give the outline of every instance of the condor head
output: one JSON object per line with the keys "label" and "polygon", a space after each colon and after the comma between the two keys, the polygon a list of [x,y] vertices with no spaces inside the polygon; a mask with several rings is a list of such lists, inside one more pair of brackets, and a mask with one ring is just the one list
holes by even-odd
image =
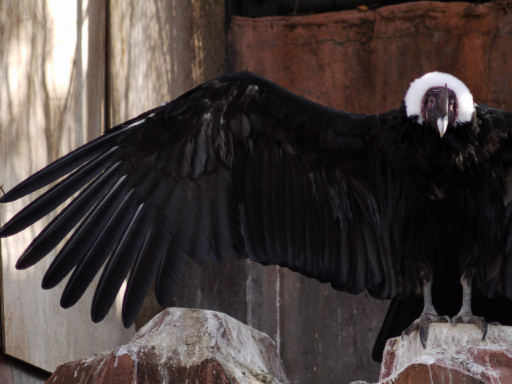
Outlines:
{"label": "condor head", "polygon": [[416,119],[419,124],[427,124],[438,130],[440,137],[443,137],[449,127],[459,123],[468,122],[472,120],[475,109],[472,96],[469,90],[460,80],[449,74],[438,72],[430,72],[415,80],[411,84],[404,100],[408,117]]}

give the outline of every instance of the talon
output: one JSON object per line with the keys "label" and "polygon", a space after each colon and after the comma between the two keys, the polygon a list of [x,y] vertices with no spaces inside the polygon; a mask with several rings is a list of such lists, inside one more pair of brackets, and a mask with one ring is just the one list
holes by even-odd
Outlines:
{"label": "talon", "polygon": [[469,314],[459,315],[453,317],[452,322],[453,325],[460,324],[460,323],[467,324],[473,324],[475,325],[481,330],[482,334],[482,340],[485,340],[485,338],[487,334],[488,328],[488,324],[486,320],[484,318],[479,316],[475,316],[470,313]]}
{"label": "talon", "polygon": [[423,347],[423,349],[426,349],[426,344],[428,339],[429,331],[429,323],[423,319],[421,321],[420,319],[419,331],[418,329],[420,341]]}
{"label": "talon", "polygon": [[414,321],[402,332],[402,337],[405,335],[409,335],[417,330],[419,334],[420,342],[425,350],[427,342],[429,333],[429,324],[437,322],[446,323],[450,320],[448,316],[440,316],[435,313],[422,313],[419,318]]}

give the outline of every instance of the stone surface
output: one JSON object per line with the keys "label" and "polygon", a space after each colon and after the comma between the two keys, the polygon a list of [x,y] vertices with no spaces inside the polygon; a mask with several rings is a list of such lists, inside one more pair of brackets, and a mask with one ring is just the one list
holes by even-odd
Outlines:
{"label": "stone surface", "polygon": [[405,337],[399,337],[391,339],[387,342],[382,363],[379,384],[445,383],[458,384],[478,384],[482,383],[505,384],[512,383],[512,327],[496,326],[490,326],[486,339],[482,340],[481,332],[474,325],[460,324],[456,326],[445,324],[436,323],[430,325],[429,336],[426,349],[422,347],[417,332]]}
{"label": "stone surface", "polygon": [[172,384],[190,383],[213,384],[271,384],[288,383],[274,343],[268,336],[222,313],[211,311],[176,308],[170,308],[163,311],[142,328],[128,343],[113,350],[90,358],[61,365],[48,380],[46,384],[67,384],[74,383],[115,384],[119,383]]}

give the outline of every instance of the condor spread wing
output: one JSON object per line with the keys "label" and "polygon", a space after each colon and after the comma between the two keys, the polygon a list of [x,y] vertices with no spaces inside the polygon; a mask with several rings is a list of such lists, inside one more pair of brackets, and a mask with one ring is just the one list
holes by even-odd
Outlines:
{"label": "condor spread wing", "polygon": [[355,293],[367,289],[376,296],[389,297],[395,294],[395,279],[386,243],[387,235],[378,207],[379,181],[372,138],[377,132],[380,117],[373,115],[355,115],[326,108],[288,92],[274,84],[249,73],[237,73],[207,82],[175,100],[116,127],[39,171],[4,195],[2,202],[15,200],[61,178],[59,182],[12,218],[1,230],[0,236],[9,236],[27,227],[54,209],[76,192],[80,191],[34,240],[19,259],[17,268],[28,268],[49,253],[69,233],[73,231],[44,276],[43,288],[52,288],[71,272],[60,303],[67,308],[78,300],[99,270],[105,265],[93,299],[92,318],[97,322],[107,314],[123,281],[129,276],[123,306],[123,320],[126,326],[134,321],[151,281],[156,280],[156,294],[160,304],[167,304],[188,258],[200,263],[206,258],[247,257],[263,264],[277,264],[332,284],[335,288]]}

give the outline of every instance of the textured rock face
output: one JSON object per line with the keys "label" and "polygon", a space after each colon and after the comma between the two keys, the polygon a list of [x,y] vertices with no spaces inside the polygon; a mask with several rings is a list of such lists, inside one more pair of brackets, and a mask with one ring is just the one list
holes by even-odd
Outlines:
{"label": "textured rock face", "polygon": [[386,345],[382,364],[379,384],[392,384],[426,383],[430,384],[445,383],[460,384],[464,383],[473,384],[482,383],[505,384],[512,383],[512,327],[490,326],[485,340],[481,340],[481,332],[473,325],[462,324],[455,326],[448,324],[431,324],[429,330],[429,337],[426,350],[422,348],[417,332],[405,337],[390,339]]}
{"label": "textured rock face", "polygon": [[90,383],[99,384],[143,383],[150,384],[155,383],[248,384],[271,384],[288,383],[274,343],[268,336],[222,313],[211,311],[175,308],[169,308],[159,314],[138,332],[130,342],[112,351],[94,357],[65,364],[59,367],[48,380],[48,384]]}

